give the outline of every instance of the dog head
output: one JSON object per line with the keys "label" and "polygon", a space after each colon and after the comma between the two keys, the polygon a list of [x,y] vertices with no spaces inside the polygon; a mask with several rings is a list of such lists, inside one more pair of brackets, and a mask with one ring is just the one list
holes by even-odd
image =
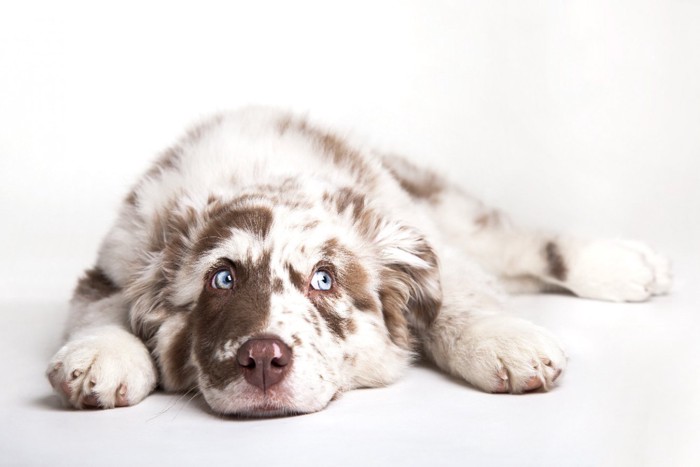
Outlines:
{"label": "dog head", "polygon": [[302,186],[284,182],[279,188],[257,187],[232,199],[211,197],[201,206],[179,206],[162,217],[155,229],[153,252],[128,291],[133,298],[132,327],[152,348],[159,364],[162,384],[168,390],[198,389],[214,412],[250,416],[268,416],[312,412],[324,408],[333,397],[348,389],[386,385],[397,378],[410,361],[414,351],[410,329],[428,326],[439,309],[440,288],[435,254],[422,236],[414,230],[386,219],[366,205],[365,199],[349,189],[330,191],[314,198]]}

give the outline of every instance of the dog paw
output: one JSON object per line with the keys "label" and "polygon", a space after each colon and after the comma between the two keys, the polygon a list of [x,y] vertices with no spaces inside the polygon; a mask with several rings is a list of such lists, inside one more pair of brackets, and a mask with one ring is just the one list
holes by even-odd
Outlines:
{"label": "dog paw", "polygon": [[462,363],[457,372],[473,385],[485,391],[495,393],[520,393],[537,390],[547,391],[552,388],[566,366],[566,355],[554,337],[544,329],[524,320],[503,316],[490,316],[477,321],[470,328],[468,335],[462,336],[456,350],[462,355]]}
{"label": "dog paw", "polygon": [[53,388],[66,405],[81,409],[90,408],[109,408],[135,405],[152,392],[156,384],[156,370],[147,349],[140,340],[133,335],[119,328],[74,338],[58,351],[51,361],[46,373]]}
{"label": "dog paw", "polygon": [[567,283],[567,287],[578,296],[619,302],[624,301],[644,301],[655,295],[665,294],[670,290],[672,281],[670,261],[641,242],[622,240],[599,240],[587,244],[575,255]]}

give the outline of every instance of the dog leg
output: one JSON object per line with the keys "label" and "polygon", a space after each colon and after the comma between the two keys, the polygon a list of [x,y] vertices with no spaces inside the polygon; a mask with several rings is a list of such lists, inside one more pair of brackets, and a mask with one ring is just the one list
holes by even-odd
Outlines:
{"label": "dog leg", "polygon": [[145,345],[129,331],[127,323],[128,304],[121,290],[117,287],[98,269],[92,269],[79,283],[72,301],[67,343],[52,357],[46,373],[51,384],[65,404],[78,408],[111,408],[136,404],[154,390],[157,378],[155,366]]}
{"label": "dog leg", "polygon": [[613,301],[644,301],[653,296],[667,293],[671,285],[670,261],[642,243],[628,240],[587,240],[561,235],[552,235],[522,230],[508,226],[498,226],[470,235],[464,243],[466,251],[488,270],[502,278],[507,287],[516,291],[566,289],[581,297]]}
{"label": "dog leg", "polygon": [[469,264],[468,259],[456,254],[446,255],[442,265],[443,303],[440,313],[432,324],[422,335],[424,351],[439,367],[449,373],[462,378],[476,387],[488,392],[501,392],[520,393],[533,390],[549,390],[566,367],[566,355],[553,336],[544,329],[529,322],[499,312],[502,308],[495,280]]}
{"label": "dog leg", "polygon": [[452,187],[445,190],[441,196],[435,200],[429,210],[438,226],[444,242],[458,248],[479,263],[484,269],[500,278],[509,291],[520,292],[567,290],[581,297],[613,301],[644,301],[653,296],[667,293],[671,285],[670,261],[641,242],[609,239],[589,240],[563,235],[555,235],[519,228],[513,225],[506,216],[498,211],[489,209],[480,202]]}

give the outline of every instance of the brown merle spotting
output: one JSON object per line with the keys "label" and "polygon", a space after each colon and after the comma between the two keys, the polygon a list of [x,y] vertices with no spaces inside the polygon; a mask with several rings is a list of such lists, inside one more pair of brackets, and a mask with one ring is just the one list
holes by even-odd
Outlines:
{"label": "brown merle spotting", "polygon": [[382,162],[386,168],[399,183],[402,188],[413,198],[417,200],[423,200],[434,203],[438,201],[446,186],[445,181],[434,172],[420,168],[408,161],[400,157],[388,155],[382,158]]}
{"label": "brown merle spotting", "polygon": [[102,269],[96,267],[86,271],[84,276],[79,280],[74,293],[74,297],[86,301],[92,302],[108,298],[121,290],[106,274]]}
{"label": "brown merle spotting", "polygon": [[193,344],[188,322],[176,334],[167,344],[169,346],[159,355],[158,362],[162,377],[161,383],[164,389],[171,391],[180,391],[192,389],[195,385],[196,371],[195,367],[191,364],[191,357]]}
{"label": "brown merle spotting", "polygon": [[563,256],[557,243],[550,241],[545,244],[544,253],[547,264],[548,274],[559,281],[564,281],[568,274],[568,269]]}
{"label": "brown merle spotting", "polygon": [[367,163],[360,150],[352,145],[347,141],[336,134],[332,132],[310,124],[307,120],[288,115],[279,120],[277,126],[280,135],[284,135],[289,132],[293,131],[307,138],[320,149],[323,154],[330,156],[335,165],[349,169],[357,178],[370,186],[374,185],[378,177],[377,171]]}
{"label": "brown merle spotting", "polygon": [[254,335],[261,332],[265,327],[269,318],[271,289],[272,285],[271,281],[270,256],[266,253],[255,263],[238,264],[233,265],[224,260],[216,268],[212,268],[213,273],[220,267],[230,267],[234,269],[235,284],[232,290],[212,289],[207,278],[196,306],[190,318],[190,324],[193,334],[194,356],[211,386],[220,389],[241,375],[241,370],[234,357],[221,362],[216,356],[228,341],[235,341],[241,337]]}
{"label": "brown merle spotting", "polygon": [[[412,347],[409,325],[430,326],[439,312],[442,300],[439,284],[439,273],[437,256],[425,238],[406,226],[400,227],[408,232],[399,238],[413,238],[410,244],[386,245],[385,247],[402,249],[410,252],[422,260],[426,267],[421,268],[398,262],[385,264],[380,272],[379,305],[392,340],[397,344],[405,348]],[[350,212],[355,226],[370,242],[374,241],[384,224],[381,217],[367,205],[363,196],[348,188],[344,188],[324,195],[324,201],[339,213]],[[376,304],[366,295],[355,292],[358,302],[358,308],[365,307],[372,308]],[[356,269],[352,277],[363,278],[363,271]],[[349,262],[359,267],[360,261]],[[337,244],[333,244],[330,250],[339,248]],[[378,251],[378,258],[383,255]]]}
{"label": "brown merle spotting", "polygon": [[268,235],[273,219],[272,211],[268,207],[258,206],[237,207],[237,201],[232,205],[220,205],[210,213],[208,222],[201,234],[199,240],[192,250],[195,255],[199,257],[233,235],[232,229],[243,230],[263,239]]}
{"label": "brown merle spotting", "polygon": [[[380,297],[384,319],[393,341],[404,348],[411,348],[413,344],[409,327],[416,326],[427,329],[432,324],[439,313],[442,302],[442,298],[439,288],[439,278],[437,258],[432,249],[426,243],[417,253],[430,267],[423,269],[409,266],[405,264],[395,263],[386,266],[381,273]],[[438,284],[438,289],[434,290],[430,283]]]}

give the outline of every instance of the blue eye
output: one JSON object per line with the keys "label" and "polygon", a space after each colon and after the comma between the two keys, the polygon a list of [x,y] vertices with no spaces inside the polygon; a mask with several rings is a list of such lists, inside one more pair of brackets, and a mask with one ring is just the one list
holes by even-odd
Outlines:
{"label": "blue eye", "polygon": [[331,289],[333,284],[333,279],[329,272],[322,270],[317,270],[314,274],[311,280],[311,287],[316,290],[327,291]]}
{"label": "blue eye", "polygon": [[222,269],[214,274],[211,280],[211,286],[216,289],[233,289],[234,280],[233,273],[228,269]]}

